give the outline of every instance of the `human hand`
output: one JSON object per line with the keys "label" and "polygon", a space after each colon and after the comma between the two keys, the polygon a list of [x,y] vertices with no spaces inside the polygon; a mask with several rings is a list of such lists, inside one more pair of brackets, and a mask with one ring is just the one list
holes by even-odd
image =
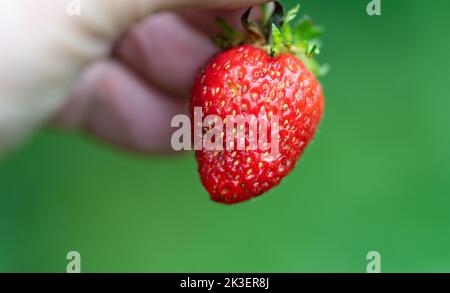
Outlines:
{"label": "human hand", "polygon": [[54,124],[67,128],[84,130],[118,146],[137,151],[167,151],[170,146],[171,127],[170,122],[173,116],[187,111],[186,103],[190,88],[198,71],[216,51],[208,37],[216,32],[214,20],[219,15],[236,24],[241,11],[232,10],[266,2],[262,0],[132,0],[98,0],[82,1],[81,16],[67,16],[66,10],[69,0],[25,0],[13,1],[3,1],[0,10],[9,14],[0,17],[0,37],[5,44],[0,57],[0,154],[14,146],[36,129],[51,120]]}

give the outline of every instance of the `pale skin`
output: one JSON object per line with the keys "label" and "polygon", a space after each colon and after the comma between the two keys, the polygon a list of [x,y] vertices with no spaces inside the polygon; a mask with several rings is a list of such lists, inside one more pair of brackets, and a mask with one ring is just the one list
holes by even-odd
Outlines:
{"label": "pale skin", "polygon": [[173,131],[169,124],[174,115],[186,113],[190,90],[198,72],[218,50],[211,43],[210,36],[219,33],[214,21],[217,16],[221,16],[236,26],[243,8],[262,3],[266,0],[82,0],[81,16],[70,16],[66,13],[69,0],[4,0],[0,6],[0,38],[3,44],[0,59],[0,155],[15,147],[39,128],[50,125],[89,133],[120,148],[141,152],[161,152],[170,151],[170,138]]}

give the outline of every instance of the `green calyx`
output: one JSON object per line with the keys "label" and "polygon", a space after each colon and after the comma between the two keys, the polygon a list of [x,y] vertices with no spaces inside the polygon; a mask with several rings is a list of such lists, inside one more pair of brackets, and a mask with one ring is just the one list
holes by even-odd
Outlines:
{"label": "green calyx", "polygon": [[299,19],[297,17],[300,8],[300,4],[296,6],[284,13],[284,9],[281,3],[277,1],[273,1],[273,9],[270,9],[268,4],[261,5],[262,15],[261,21],[254,21],[250,20],[250,13],[253,7],[248,9],[243,15],[241,19],[242,25],[246,30],[246,34],[236,30],[228,25],[223,19],[218,19],[217,21],[223,32],[223,37],[214,37],[213,41],[219,48],[226,49],[243,44],[251,44],[261,48],[267,52],[270,56],[275,57],[282,53],[289,53],[294,55],[302,61],[312,72],[318,76],[324,76],[328,70],[328,66],[319,64],[315,58],[320,52],[321,43],[319,38],[323,33],[323,29],[315,25],[308,16],[304,16]]}

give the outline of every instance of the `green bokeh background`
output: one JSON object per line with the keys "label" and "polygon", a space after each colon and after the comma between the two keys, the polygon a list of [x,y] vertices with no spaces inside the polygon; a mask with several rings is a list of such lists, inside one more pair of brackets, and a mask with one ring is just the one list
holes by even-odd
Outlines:
{"label": "green bokeh background", "polygon": [[[71,250],[80,251],[83,272],[365,272],[367,251],[374,250],[381,252],[383,272],[450,272],[450,35],[450,1],[382,0],[382,17],[369,17],[366,13],[367,0],[301,0],[302,9],[327,29],[321,59],[333,65],[330,74],[322,79],[326,97],[326,113],[318,133],[293,173],[279,186],[260,198],[236,206],[225,206],[211,202],[200,184],[193,154],[170,157],[147,156],[128,154],[97,143],[83,135],[67,134],[45,129],[0,164],[0,272],[65,272],[66,253]],[[295,1],[284,1],[291,7]]]}

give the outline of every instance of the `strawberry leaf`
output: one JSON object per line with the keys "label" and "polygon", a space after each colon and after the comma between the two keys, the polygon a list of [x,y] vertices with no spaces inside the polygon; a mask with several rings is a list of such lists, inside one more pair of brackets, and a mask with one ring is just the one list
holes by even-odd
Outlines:
{"label": "strawberry leaf", "polygon": [[280,50],[283,45],[283,35],[275,24],[272,24],[272,39],[271,52],[271,56],[277,56],[280,52]]}
{"label": "strawberry leaf", "polygon": [[300,7],[300,6],[298,3],[296,6],[289,10],[288,11],[286,14],[285,19],[284,17],[283,27],[287,26],[291,21],[295,19],[299,11]]}
{"label": "strawberry leaf", "polygon": [[296,5],[296,6],[289,10],[286,15],[283,22],[282,29],[282,34],[284,39],[286,43],[291,43],[293,40],[292,30],[291,27],[290,22],[295,19],[299,10],[300,6],[301,5]]}
{"label": "strawberry leaf", "polygon": [[308,41],[309,40],[317,39],[323,34],[323,30],[321,27],[314,25],[313,21],[307,16],[304,16],[301,20],[294,28],[294,33],[299,39]]}
{"label": "strawberry leaf", "polygon": [[320,54],[320,43],[317,41],[311,41],[307,43],[307,47],[306,54],[308,57],[313,57],[319,54]]}

